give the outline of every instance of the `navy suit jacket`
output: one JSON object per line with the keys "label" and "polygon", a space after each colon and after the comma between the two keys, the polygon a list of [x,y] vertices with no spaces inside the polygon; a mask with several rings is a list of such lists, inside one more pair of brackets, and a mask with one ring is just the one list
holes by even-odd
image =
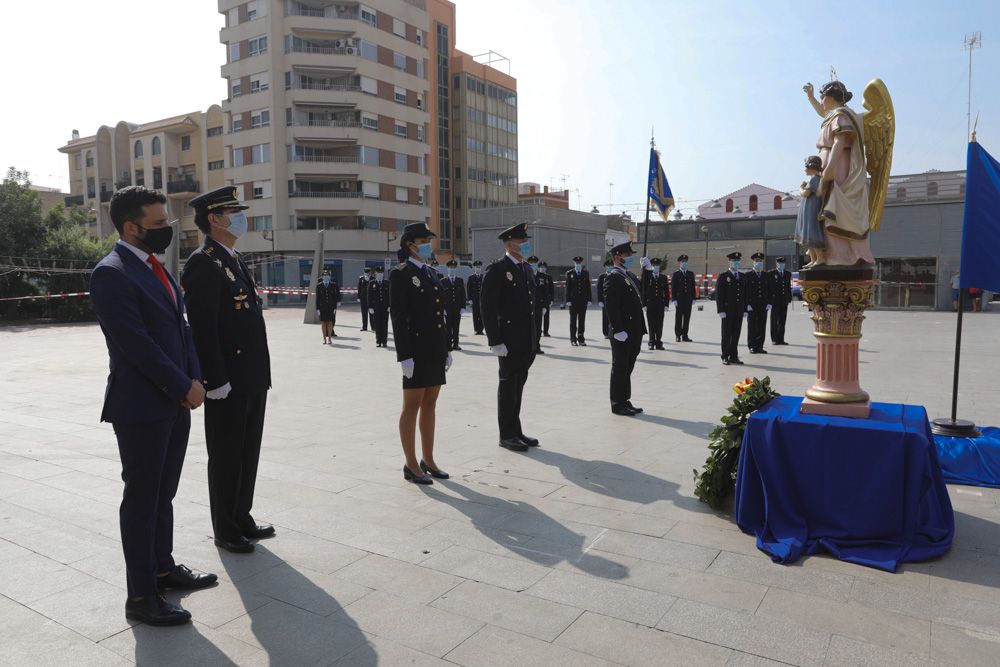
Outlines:
{"label": "navy suit jacket", "polygon": [[151,269],[126,247],[116,243],[114,250],[103,258],[92,273],[90,288],[92,302],[106,340],[110,359],[110,370],[101,420],[114,423],[134,423],[163,420],[175,415],[190,388],[192,380],[200,378],[201,373],[190,329],[184,317],[184,303],[177,282],[167,273],[177,297],[175,304]]}

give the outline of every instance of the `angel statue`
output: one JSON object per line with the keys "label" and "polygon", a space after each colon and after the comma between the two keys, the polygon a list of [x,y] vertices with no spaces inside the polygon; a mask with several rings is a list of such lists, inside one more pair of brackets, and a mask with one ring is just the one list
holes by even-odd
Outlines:
{"label": "angel statue", "polygon": [[821,86],[819,101],[815,98],[812,83],[802,86],[813,108],[823,119],[816,146],[822,164],[819,186],[819,217],[825,237],[824,250],[816,256],[811,265],[829,265],[850,266],[875,263],[869,244],[869,232],[878,230],[887,193],[891,164],[895,124],[893,105],[887,88],[880,79],[873,79],[864,90],[864,106],[867,112],[860,116],[846,105],[853,97],[841,81],[831,81]]}

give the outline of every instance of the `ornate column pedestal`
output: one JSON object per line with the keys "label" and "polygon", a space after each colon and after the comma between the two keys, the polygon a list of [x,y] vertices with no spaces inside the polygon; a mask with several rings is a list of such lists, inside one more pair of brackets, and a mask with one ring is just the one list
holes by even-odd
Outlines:
{"label": "ornate column pedestal", "polygon": [[859,384],[859,349],[864,311],[872,304],[873,290],[876,283],[873,268],[839,267],[821,267],[800,272],[803,297],[811,312],[817,345],[816,354],[816,382],[805,394],[801,409],[802,413],[865,418],[870,414],[870,398]]}

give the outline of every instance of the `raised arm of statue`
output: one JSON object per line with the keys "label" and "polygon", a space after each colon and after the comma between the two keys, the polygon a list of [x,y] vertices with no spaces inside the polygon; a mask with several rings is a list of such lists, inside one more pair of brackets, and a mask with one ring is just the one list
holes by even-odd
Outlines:
{"label": "raised arm of statue", "polygon": [[826,113],[821,103],[815,98],[813,84],[808,83],[803,86],[803,90],[806,94],[809,102],[816,112],[821,117],[825,117]]}

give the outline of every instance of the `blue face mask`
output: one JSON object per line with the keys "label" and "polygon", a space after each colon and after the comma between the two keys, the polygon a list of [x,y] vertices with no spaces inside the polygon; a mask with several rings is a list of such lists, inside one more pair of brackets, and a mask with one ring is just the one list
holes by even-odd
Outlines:
{"label": "blue face mask", "polygon": [[532,247],[530,241],[526,241],[521,243],[520,244],[519,249],[519,253],[523,256],[527,256],[531,251]]}
{"label": "blue face mask", "polygon": [[576,271],[580,271],[582,268],[582,264],[574,264],[574,267]]}
{"label": "blue face mask", "polygon": [[538,269],[539,273],[544,274],[545,274],[547,270],[546,267],[541,267],[539,268]]}
{"label": "blue face mask", "polygon": [[629,256],[624,258],[623,259],[623,265],[626,269],[630,269],[633,265],[635,261],[635,256]]}
{"label": "blue face mask", "polygon": [[328,276],[324,276],[322,279],[324,285],[329,285],[331,281],[331,278]]}
{"label": "blue face mask", "polygon": [[448,268],[447,271],[448,275],[450,276],[454,276],[455,271],[456,270],[452,268]]}
{"label": "blue face mask", "polygon": [[754,268],[758,270],[762,268],[763,266],[763,262],[754,262]]}
{"label": "blue face mask", "polygon": [[609,274],[612,272],[613,267],[609,266],[607,267],[606,268],[606,273]]}
{"label": "blue face mask", "polygon": [[433,249],[431,243],[422,243],[424,244],[419,244],[417,248],[419,257],[425,262],[430,260],[433,256]]}
{"label": "blue face mask", "polygon": [[681,263],[680,264],[680,269],[685,270],[687,269],[688,264],[687,262],[683,262]]}
{"label": "blue face mask", "polygon": [[733,260],[732,263],[732,267],[735,271],[736,270],[740,269],[741,265],[741,264],[740,260]]}
{"label": "blue face mask", "polygon": [[227,215],[230,225],[226,230],[235,237],[238,238],[242,237],[248,230],[248,220],[246,215],[243,211],[235,213],[231,213]]}
{"label": "blue face mask", "polygon": [[377,282],[381,282],[383,280],[383,276],[384,276],[383,272],[378,272],[375,274]]}
{"label": "blue face mask", "polygon": [[785,264],[783,263],[778,263],[777,265],[777,269],[780,271],[784,271],[785,267]]}

